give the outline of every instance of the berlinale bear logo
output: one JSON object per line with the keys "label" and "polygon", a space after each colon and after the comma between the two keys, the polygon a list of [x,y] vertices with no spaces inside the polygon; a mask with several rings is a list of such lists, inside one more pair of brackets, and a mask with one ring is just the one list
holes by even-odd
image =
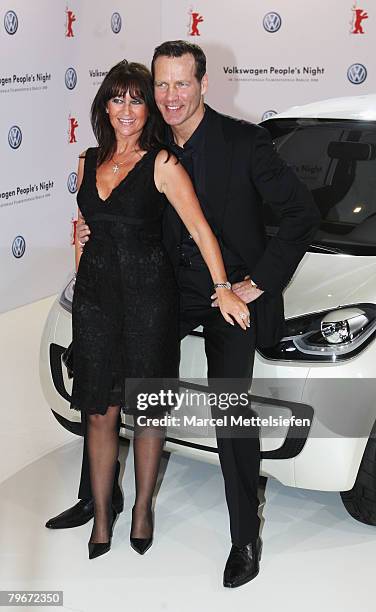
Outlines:
{"label": "berlinale bear logo", "polygon": [[76,17],[73,11],[69,10],[67,6],[66,11],[66,31],[65,36],[68,37],[74,37],[73,27],[73,23],[76,21]]}
{"label": "berlinale bear logo", "polygon": [[190,36],[200,36],[200,31],[199,33],[198,25],[204,21],[204,20],[203,16],[198,13],[191,10],[189,14],[190,14],[189,32],[188,30],[189,37]]}
{"label": "berlinale bear logo", "polygon": [[78,142],[77,141],[75,133],[75,132],[79,125],[77,119],[69,114],[68,120],[69,124],[68,133],[68,140],[69,144]]}
{"label": "berlinale bear logo", "polygon": [[352,9],[353,13],[353,18],[351,24],[351,34],[365,34],[362,24],[364,20],[368,19],[368,14],[364,9],[358,8],[355,3]]}
{"label": "berlinale bear logo", "polygon": [[72,246],[74,245],[76,240],[77,226],[77,221],[79,221],[72,216],[71,219],[71,228],[70,243]]}

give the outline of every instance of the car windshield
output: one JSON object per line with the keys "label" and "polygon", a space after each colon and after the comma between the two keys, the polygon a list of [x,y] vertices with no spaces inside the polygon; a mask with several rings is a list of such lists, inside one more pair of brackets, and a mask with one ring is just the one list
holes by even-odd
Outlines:
{"label": "car windshield", "polygon": [[[335,120],[298,118],[300,119],[272,119],[261,124],[270,132],[279,154],[294,169],[298,176],[309,188],[322,215],[322,222],[313,244],[312,249],[330,250],[355,254],[376,254],[376,122],[371,122],[356,120]],[[278,227],[278,219],[266,202],[266,223],[269,235],[274,235]]]}

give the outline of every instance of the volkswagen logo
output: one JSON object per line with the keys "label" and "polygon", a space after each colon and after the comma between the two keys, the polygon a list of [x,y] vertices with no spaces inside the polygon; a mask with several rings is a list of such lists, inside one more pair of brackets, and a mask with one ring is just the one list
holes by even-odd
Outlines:
{"label": "volkswagen logo", "polygon": [[22,134],[21,129],[17,126],[12,126],[9,131],[8,136],[8,142],[11,148],[14,149],[18,149],[21,144],[22,140]]}
{"label": "volkswagen logo", "polygon": [[281,18],[279,14],[274,12],[269,12],[264,16],[263,23],[264,28],[267,32],[272,33],[276,32],[280,29],[282,22]]}
{"label": "volkswagen logo", "polygon": [[65,83],[66,87],[70,90],[74,89],[77,83],[77,74],[74,68],[71,67],[66,70],[65,77]]}
{"label": "volkswagen logo", "polygon": [[264,121],[276,115],[277,113],[277,111],[273,110],[268,110],[263,113],[261,121]]}
{"label": "volkswagen logo", "polygon": [[361,84],[366,80],[367,76],[367,69],[363,64],[355,63],[348,68],[347,75],[348,78],[351,83],[356,85]]}
{"label": "volkswagen logo", "polygon": [[12,252],[15,258],[20,258],[24,255],[26,246],[25,240],[22,236],[18,235],[13,241],[12,246]]}
{"label": "volkswagen logo", "polygon": [[72,194],[76,193],[77,189],[77,173],[75,172],[71,172],[68,177],[67,183],[68,191]]}
{"label": "volkswagen logo", "polygon": [[111,26],[113,33],[117,34],[120,32],[122,25],[122,20],[121,16],[118,12],[114,12],[112,15],[111,20]]}
{"label": "volkswagen logo", "polygon": [[18,28],[18,20],[17,16],[15,12],[11,10],[10,10],[5,13],[4,20],[4,26],[7,33],[11,35],[15,34]]}

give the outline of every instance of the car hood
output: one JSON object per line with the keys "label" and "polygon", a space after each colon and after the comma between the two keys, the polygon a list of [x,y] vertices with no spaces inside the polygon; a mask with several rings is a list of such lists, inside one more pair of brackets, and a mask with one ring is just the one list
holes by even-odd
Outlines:
{"label": "car hood", "polygon": [[372,121],[376,120],[376,93],[364,95],[333,98],[319,101],[299,106],[295,106],[277,114],[265,121],[283,118],[298,118],[355,119],[367,121]]}
{"label": "car hood", "polygon": [[337,307],[343,305],[365,302],[376,303],[376,256],[361,256],[330,254],[306,253],[284,293],[285,309],[285,317],[289,318]]}

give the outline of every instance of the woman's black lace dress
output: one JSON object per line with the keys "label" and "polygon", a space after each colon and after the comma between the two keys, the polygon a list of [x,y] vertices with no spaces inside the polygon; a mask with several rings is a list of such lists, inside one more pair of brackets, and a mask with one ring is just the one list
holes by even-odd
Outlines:
{"label": "woman's black lace dress", "polygon": [[167,201],[154,184],[154,162],[158,151],[148,151],[105,201],[100,199],[96,184],[96,170],[97,148],[91,148],[86,151],[83,181],[77,196],[78,205],[91,231],[90,238],[85,246],[81,257],[75,286],[72,310],[74,373],[71,408],[91,413],[105,413],[109,405],[120,405],[126,413],[149,415],[162,412],[160,406],[150,407],[140,413],[129,389],[134,389],[134,379],[158,379],[157,388],[161,379],[175,379],[178,374],[178,295],[173,270],[161,240],[162,215]]}

